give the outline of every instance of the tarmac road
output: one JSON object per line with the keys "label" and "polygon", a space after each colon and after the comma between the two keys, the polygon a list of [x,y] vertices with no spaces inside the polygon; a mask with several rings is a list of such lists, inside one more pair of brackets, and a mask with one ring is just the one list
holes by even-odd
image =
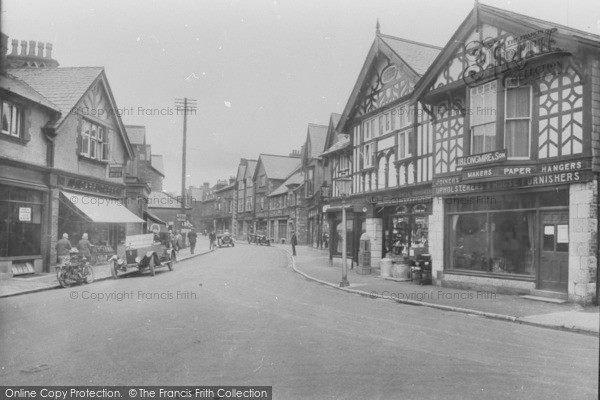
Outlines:
{"label": "tarmac road", "polygon": [[155,277],[145,274],[65,289],[59,289],[0,299],[0,381],[2,385],[273,385],[274,399],[403,399],[426,398],[451,399],[483,398],[566,399],[597,399],[599,338],[567,332],[557,331],[357,296],[310,282],[292,272],[281,249],[241,244],[175,264],[175,270],[158,269]]}

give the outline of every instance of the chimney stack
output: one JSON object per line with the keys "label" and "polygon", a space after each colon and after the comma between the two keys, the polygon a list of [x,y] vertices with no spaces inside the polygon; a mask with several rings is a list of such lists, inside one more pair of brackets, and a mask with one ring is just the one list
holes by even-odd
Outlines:
{"label": "chimney stack", "polygon": [[32,40],[30,40],[29,43],[29,57],[35,57],[35,50],[36,42]]}
{"label": "chimney stack", "polygon": [[37,56],[39,58],[43,58],[44,56],[43,51],[44,53],[44,43],[42,42],[37,42],[38,53]]}
{"label": "chimney stack", "polygon": [[18,54],[18,40],[16,39],[12,39],[11,42],[12,48],[11,52],[11,56],[17,56]]}
{"label": "chimney stack", "polygon": [[7,62],[6,57],[8,50],[8,36],[2,33],[0,33],[0,74],[5,74],[7,66]]}
{"label": "chimney stack", "polygon": [[22,57],[26,57],[27,55],[27,41],[23,40],[21,42],[21,51],[20,56]]}
{"label": "chimney stack", "polygon": [[52,53],[53,45],[50,43],[46,43],[46,57],[47,59],[51,59],[52,57]]}

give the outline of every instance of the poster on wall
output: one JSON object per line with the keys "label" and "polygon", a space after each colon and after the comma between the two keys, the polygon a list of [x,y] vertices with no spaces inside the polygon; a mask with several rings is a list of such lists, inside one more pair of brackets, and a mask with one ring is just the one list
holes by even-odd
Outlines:
{"label": "poster on wall", "polygon": [[24,222],[31,222],[32,207],[19,207],[19,221]]}
{"label": "poster on wall", "polygon": [[567,243],[569,242],[568,229],[568,225],[557,225],[557,243]]}

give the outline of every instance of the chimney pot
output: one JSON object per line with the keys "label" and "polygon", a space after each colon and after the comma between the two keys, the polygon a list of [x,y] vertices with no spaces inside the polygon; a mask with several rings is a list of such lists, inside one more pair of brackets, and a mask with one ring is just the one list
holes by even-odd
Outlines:
{"label": "chimney pot", "polygon": [[20,55],[23,56],[27,56],[27,41],[23,40],[21,42],[21,51]]}
{"label": "chimney pot", "polygon": [[43,54],[44,50],[44,43],[42,42],[38,42],[37,44],[38,52],[37,57],[42,58],[45,56]]}
{"label": "chimney pot", "polygon": [[52,43],[46,43],[46,57],[47,59],[51,59],[52,57],[52,53],[53,47]]}
{"label": "chimney pot", "polygon": [[34,57],[35,57],[35,50],[36,42],[34,41],[29,41],[29,56]]}
{"label": "chimney pot", "polygon": [[11,54],[11,55],[15,56],[18,55],[18,40],[16,39],[12,39],[11,42],[12,47]]}

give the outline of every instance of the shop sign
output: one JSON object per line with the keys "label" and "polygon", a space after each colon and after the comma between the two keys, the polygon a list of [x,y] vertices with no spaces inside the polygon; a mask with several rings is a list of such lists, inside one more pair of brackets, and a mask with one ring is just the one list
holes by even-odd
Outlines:
{"label": "shop sign", "polygon": [[492,178],[505,178],[547,174],[591,169],[591,164],[590,160],[578,160],[576,161],[566,161],[541,165],[513,166],[501,166],[489,167],[480,169],[466,170],[462,172],[462,181],[482,180]]}
{"label": "shop sign", "polygon": [[570,172],[565,172],[504,180],[480,182],[476,183],[463,183],[447,186],[439,186],[434,188],[434,195],[440,196],[487,191],[494,191],[516,189],[526,187],[549,186],[589,181],[593,179],[593,173],[590,171],[574,171]]}
{"label": "shop sign", "polygon": [[119,187],[95,182],[91,182],[85,179],[73,178],[63,176],[59,176],[57,180],[58,185],[66,188],[89,192],[97,194],[105,195],[122,198],[123,196],[123,189]]}
{"label": "shop sign", "polygon": [[177,214],[177,221],[182,222],[186,221],[187,217],[186,219],[186,214]]}
{"label": "shop sign", "polygon": [[447,177],[437,178],[433,179],[432,186],[434,187],[443,186],[447,186],[457,184],[461,182],[460,176],[450,176],[452,177]]}
{"label": "shop sign", "polygon": [[538,172],[537,166],[504,166],[500,167],[491,167],[480,169],[462,171],[462,181],[483,179],[499,177],[515,177],[532,175]]}
{"label": "shop sign", "polygon": [[507,160],[507,150],[505,149],[489,152],[466,156],[457,158],[457,167],[465,167],[485,164],[498,162],[502,162]]}
{"label": "shop sign", "polygon": [[31,218],[32,208],[30,207],[19,207],[19,221],[26,222],[31,222]]}

